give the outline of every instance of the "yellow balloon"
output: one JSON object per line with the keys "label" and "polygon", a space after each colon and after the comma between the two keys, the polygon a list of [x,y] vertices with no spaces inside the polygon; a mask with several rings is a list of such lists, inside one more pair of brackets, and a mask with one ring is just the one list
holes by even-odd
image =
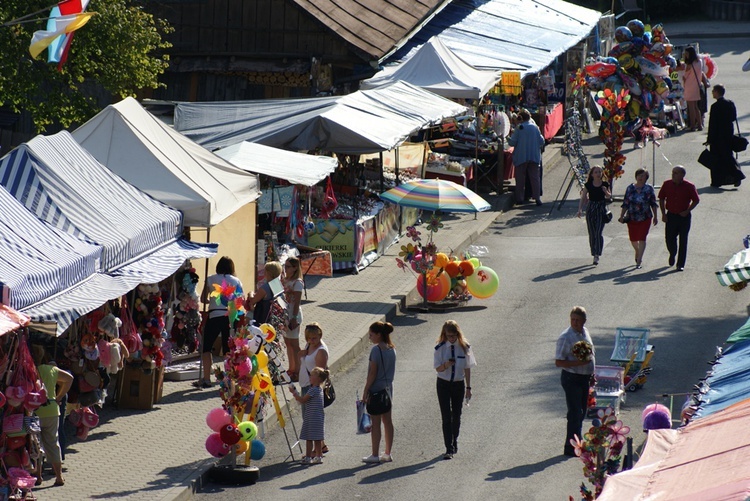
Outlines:
{"label": "yellow balloon", "polygon": [[237,454],[241,454],[246,453],[249,447],[249,442],[242,440],[240,440],[236,445],[237,448],[236,451]]}
{"label": "yellow balloon", "polygon": [[258,366],[261,370],[267,367],[269,359],[267,353],[262,348],[256,355],[256,357],[258,362]]}
{"label": "yellow balloon", "polygon": [[266,342],[270,343],[273,342],[276,336],[276,331],[272,324],[264,323],[259,326],[260,330],[263,332]]}
{"label": "yellow balloon", "polygon": [[444,253],[437,253],[436,255],[435,262],[435,266],[439,268],[443,268],[447,265],[449,261],[448,256]]}

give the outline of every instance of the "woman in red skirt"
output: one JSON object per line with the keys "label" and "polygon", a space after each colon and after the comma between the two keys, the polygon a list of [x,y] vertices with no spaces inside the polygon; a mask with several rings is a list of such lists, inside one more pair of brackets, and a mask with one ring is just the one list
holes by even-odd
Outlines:
{"label": "woman in red skirt", "polygon": [[625,194],[619,219],[620,223],[627,223],[630,242],[635,251],[635,259],[636,269],[640,269],[642,265],[642,259],[646,246],[646,240],[652,221],[654,226],[658,224],[657,202],[655,192],[652,186],[646,183],[650,175],[644,168],[638,168],[635,173],[636,182],[628,186]]}

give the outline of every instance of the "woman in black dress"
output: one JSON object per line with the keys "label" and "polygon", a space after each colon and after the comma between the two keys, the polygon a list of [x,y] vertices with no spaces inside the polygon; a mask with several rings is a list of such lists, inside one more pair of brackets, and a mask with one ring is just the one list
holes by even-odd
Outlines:
{"label": "woman in black dress", "polygon": [[716,100],[710,109],[709,125],[707,143],[714,158],[714,165],[710,168],[711,174],[711,187],[719,187],[725,185],[733,185],[738,187],[745,176],[739,168],[731,148],[731,140],[734,133],[734,123],[737,118],[736,108],[733,102],[724,98],[725,89],[723,85],[717,84],[712,87],[712,95]]}
{"label": "woman in black dress", "polygon": [[608,182],[602,180],[603,171],[601,166],[592,166],[589,172],[587,180],[582,190],[577,217],[581,217],[584,207],[589,238],[589,242],[594,265],[598,265],[603,249],[604,242],[603,237],[603,230],[606,223],[606,215],[607,211],[606,204],[611,197],[610,186]]}

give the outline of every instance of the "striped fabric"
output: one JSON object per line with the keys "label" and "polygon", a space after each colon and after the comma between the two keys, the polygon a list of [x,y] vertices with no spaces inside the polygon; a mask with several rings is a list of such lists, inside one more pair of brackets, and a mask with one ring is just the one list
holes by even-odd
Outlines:
{"label": "striped fabric", "polygon": [[716,272],[717,279],[721,285],[726,286],[746,281],[750,281],[750,249],[745,249],[735,254],[727,263],[722,271]]}
{"label": "striped fabric", "polygon": [[186,259],[210,258],[216,254],[219,244],[200,244],[181,238],[176,241],[164,246],[148,255],[114,270],[111,275],[138,279],[140,283],[158,283],[171,275],[184,264]]}
{"label": "striped fabric", "polygon": [[4,189],[0,186],[0,284],[2,288],[1,302],[15,309],[23,308],[72,286],[97,272],[102,251],[101,247],[87,243],[52,227],[37,218]]}
{"label": "striped fabric", "polygon": [[17,199],[38,217],[63,231],[103,246],[101,270],[108,271],[179,237],[182,229],[182,217],[179,212],[155,200],[120,178],[98,162],[72,138],[66,130],[51,136],[38,136],[15,149],[0,160],[0,183]]}
{"label": "striped fabric", "polygon": [[136,277],[114,276],[100,273],[96,273],[74,287],[21,310],[21,312],[29,316],[35,322],[57,322],[56,335],[60,336],[76,319],[97,308],[107,301],[122,296],[138,286],[142,282]]}

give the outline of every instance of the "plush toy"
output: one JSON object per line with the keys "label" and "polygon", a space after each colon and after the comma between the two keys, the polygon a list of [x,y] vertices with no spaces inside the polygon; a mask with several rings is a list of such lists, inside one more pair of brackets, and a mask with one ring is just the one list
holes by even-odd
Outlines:
{"label": "plush toy", "polygon": [[254,439],[257,435],[258,431],[257,427],[255,423],[251,421],[245,421],[240,423],[237,427],[240,433],[243,440],[248,442]]}
{"label": "plush toy", "polygon": [[205,446],[207,450],[212,456],[217,457],[223,457],[227,455],[230,451],[230,447],[222,441],[219,433],[215,432],[215,433],[210,434],[206,440]]}
{"label": "plush toy", "polygon": [[221,408],[213,408],[207,415],[206,419],[206,423],[209,427],[209,428],[215,432],[219,432],[221,429],[227,425],[232,424],[232,417],[225,409]]}
{"label": "plush toy", "polygon": [[230,446],[235,444],[241,440],[242,436],[236,425],[233,423],[229,423],[222,427],[219,432],[221,439],[223,443]]}

